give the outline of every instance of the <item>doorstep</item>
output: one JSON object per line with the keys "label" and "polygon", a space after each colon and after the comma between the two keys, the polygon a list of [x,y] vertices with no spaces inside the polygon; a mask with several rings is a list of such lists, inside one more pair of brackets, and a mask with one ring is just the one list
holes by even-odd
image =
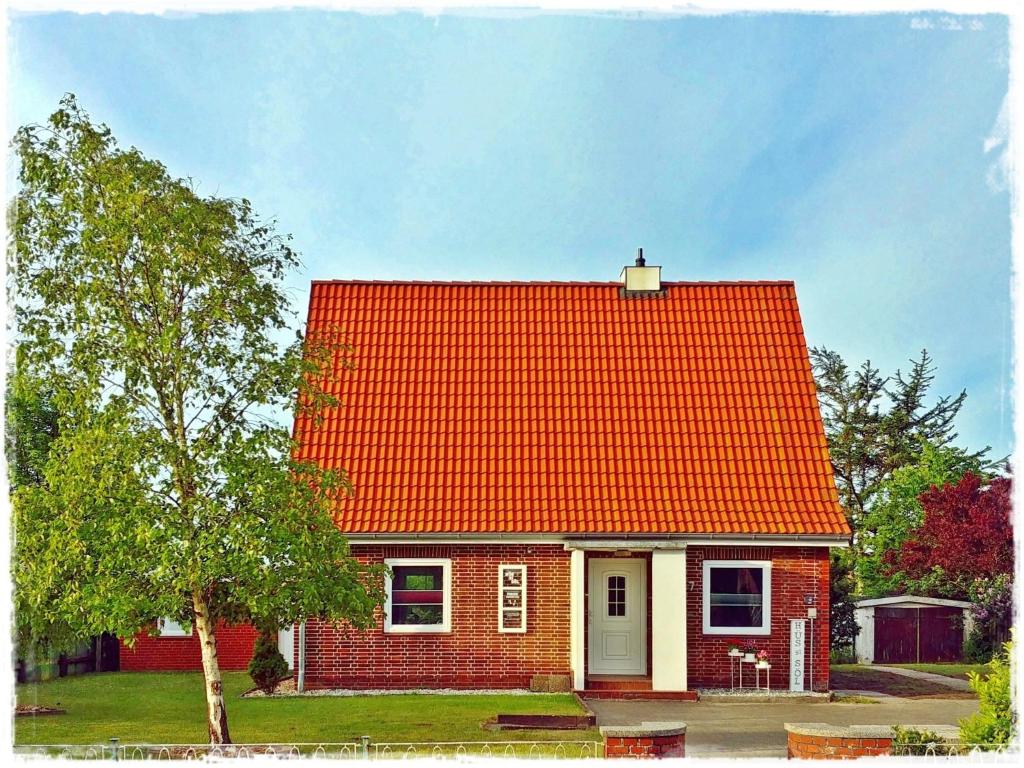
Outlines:
{"label": "doorstep", "polygon": [[652,687],[652,678],[648,676],[610,675],[590,675],[585,678],[584,690],[645,691],[650,691]]}
{"label": "doorstep", "polygon": [[641,690],[583,689],[574,692],[582,699],[645,700],[660,700],[699,701],[699,695],[697,691],[663,691]]}

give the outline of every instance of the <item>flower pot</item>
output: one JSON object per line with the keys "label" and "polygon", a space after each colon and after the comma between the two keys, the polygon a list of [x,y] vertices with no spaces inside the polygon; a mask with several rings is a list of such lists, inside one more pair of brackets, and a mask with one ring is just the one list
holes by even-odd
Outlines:
{"label": "flower pot", "polygon": [[742,655],[742,651],[738,649],[730,649],[727,654],[731,657],[736,657]]}
{"label": "flower pot", "polygon": [[743,660],[746,662],[752,662],[756,661],[754,653],[743,653]]}
{"label": "flower pot", "polygon": [[768,669],[771,667],[770,666],[769,662],[765,661],[758,661],[755,666],[759,669]]}

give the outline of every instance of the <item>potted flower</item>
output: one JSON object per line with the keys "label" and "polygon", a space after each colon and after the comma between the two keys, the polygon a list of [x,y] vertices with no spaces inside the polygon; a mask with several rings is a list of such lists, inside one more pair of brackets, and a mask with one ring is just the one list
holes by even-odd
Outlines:
{"label": "potted flower", "polygon": [[761,649],[756,654],[756,667],[762,669],[766,669],[770,667],[768,654],[767,650]]}
{"label": "potted flower", "polygon": [[736,657],[742,654],[739,641],[735,640],[731,640],[728,644],[728,655],[731,657]]}
{"label": "potted flower", "polygon": [[748,663],[755,662],[757,650],[756,647],[750,644],[746,644],[743,649],[743,660]]}

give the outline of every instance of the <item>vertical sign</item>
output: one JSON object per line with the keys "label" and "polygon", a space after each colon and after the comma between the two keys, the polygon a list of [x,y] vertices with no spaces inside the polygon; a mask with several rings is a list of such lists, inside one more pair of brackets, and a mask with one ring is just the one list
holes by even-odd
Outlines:
{"label": "vertical sign", "polygon": [[791,634],[790,641],[790,691],[804,691],[805,631],[806,619],[790,619]]}

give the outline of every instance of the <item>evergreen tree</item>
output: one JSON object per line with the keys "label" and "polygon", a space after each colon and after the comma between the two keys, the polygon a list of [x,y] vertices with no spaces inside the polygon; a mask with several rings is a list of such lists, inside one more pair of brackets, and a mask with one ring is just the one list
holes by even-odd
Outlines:
{"label": "evergreen tree", "polygon": [[[917,461],[926,443],[941,448],[953,444],[958,436],[954,429],[954,422],[966,399],[966,389],[955,396],[941,396],[929,408],[926,403],[935,375],[935,367],[927,350],[923,350],[906,375],[899,370],[891,377],[884,377],[867,361],[852,371],[838,353],[821,347],[811,349],[811,358],[826,435],[841,501],[856,534],[872,500],[881,485],[895,470]],[[964,455],[980,462],[988,451],[987,447],[980,451]]]}
{"label": "evergreen tree", "polygon": [[[840,500],[853,529],[853,547],[833,553],[833,598],[838,606],[831,619],[838,625],[836,640],[846,643],[848,618],[852,621],[852,595],[858,592],[858,562],[867,548],[873,558],[884,554],[872,548],[872,532],[884,527],[876,517],[869,528],[865,522],[882,485],[899,469],[918,461],[927,444],[939,450],[951,446],[958,436],[954,429],[954,422],[966,399],[966,392],[940,397],[929,407],[929,393],[935,378],[935,367],[926,349],[913,361],[907,374],[899,370],[892,376],[885,377],[867,360],[858,369],[851,369],[838,353],[821,346],[809,350],[825,432]],[[988,469],[999,464],[984,461],[987,448],[974,453],[959,452],[961,462]]]}

